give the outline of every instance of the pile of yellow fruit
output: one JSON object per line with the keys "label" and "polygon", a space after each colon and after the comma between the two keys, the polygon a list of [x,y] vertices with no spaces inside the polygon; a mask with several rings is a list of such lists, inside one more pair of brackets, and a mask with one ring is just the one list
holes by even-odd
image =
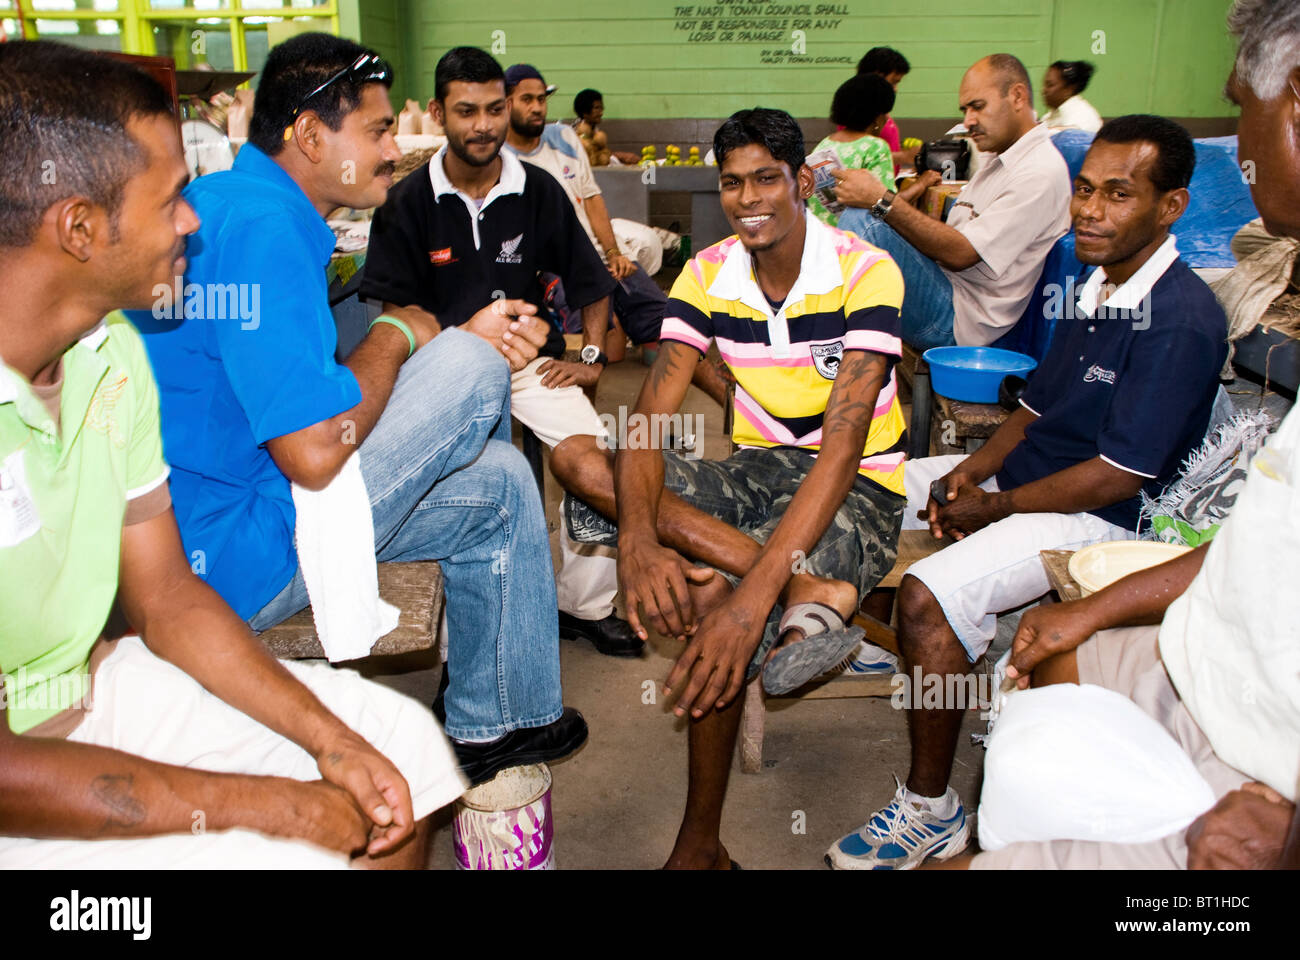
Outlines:
{"label": "pile of yellow fruit", "polygon": [[[670,143],[665,149],[665,158],[662,165],[671,166],[685,165],[692,166],[703,166],[704,163],[700,155],[700,149],[697,145],[690,147],[687,158],[682,159],[681,148]],[[657,148],[653,145],[647,144],[641,150],[640,166],[656,165],[658,163]]]}

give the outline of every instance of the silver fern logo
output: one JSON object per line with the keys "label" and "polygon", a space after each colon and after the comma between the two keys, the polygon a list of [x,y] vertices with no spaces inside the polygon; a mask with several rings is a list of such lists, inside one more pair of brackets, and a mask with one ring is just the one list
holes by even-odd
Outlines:
{"label": "silver fern logo", "polygon": [[500,253],[496,259],[496,263],[517,264],[523,263],[523,256],[517,253],[523,239],[522,233],[515,237],[502,243]]}

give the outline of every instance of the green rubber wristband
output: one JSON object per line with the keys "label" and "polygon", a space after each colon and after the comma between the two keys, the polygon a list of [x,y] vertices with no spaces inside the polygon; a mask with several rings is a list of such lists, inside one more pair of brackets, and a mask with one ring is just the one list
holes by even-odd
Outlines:
{"label": "green rubber wristband", "polygon": [[386,315],[381,315],[371,322],[368,331],[373,329],[375,325],[382,323],[388,324],[393,326],[400,330],[406,337],[409,345],[408,358],[416,351],[416,340],[414,334],[405,322],[397,318]]}

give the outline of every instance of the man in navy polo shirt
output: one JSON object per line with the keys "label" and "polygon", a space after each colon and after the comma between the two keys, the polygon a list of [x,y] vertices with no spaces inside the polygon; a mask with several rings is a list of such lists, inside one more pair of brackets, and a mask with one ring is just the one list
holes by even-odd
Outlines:
{"label": "man in navy polo shirt", "polygon": [[555,619],[555,594],[546,526],[530,470],[509,441],[509,369],[529,363],[546,336],[532,306],[513,300],[456,320],[457,330],[420,311],[389,311],[342,364],[335,362],[336,331],[328,303],[325,270],[335,239],[322,216],[339,205],[364,208],[384,202],[399,153],[392,137],[391,70],[374,52],[326,34],[305,34],[274,48],[261,75],[249,140],[231,170],[199,178],[184,190],[202,225],[191,241],[181,305],[155,304],[154,315],[136,316],[160,385],[164,442],[182,540],[195,568],[255,630],[267,629],[309,603],[294,541],[296,517],[290,482],[315,491],[329,485],[355,452],[369,494],[378,560],[442,560],[449,636],[444,723],[467,775],[477,783],[504,766],[559,758],[579,746],[587,734],[581,714],[562,707]]}
{"label": "man in navy polo shirt", "polygon": [[[1075,182],[1071,208],[1079,260],[1098,267],[1083,285],[1015,412],[983,447],[968,457],[936,457],[911,461],[904,472],[909,506],[903,525],[958,541],[910,567],[899,588],[899,646],[909,666],[941,677],[964,676],[990,645],[999,613],[1030,603],[1050,589],[1038,553],[1045,549],[1071,549],[1136,535],[1142,493],[1157,495],[1205,434],[1226,350],[1226,318],[1210,290],[1179,257],[1171,228],[1186,209],[1195,153],[1185,129],[1164,118],[1134,115],[1110,120],[1098,133]],[[963,805],[948,784],[965,703],[922,709],[908,709],[912,754],[911,772],[890,803],[830,848],[825,860],[836,869],[908,869],[931,857],[946,861],[966,848],[969,830]],[[945,490],[943,503],[930,497],[930,484],[938,480]]]}
{"label": "man in navy polo shirt", "polygon": [[[459,324],[501,297],[518,298],[542,308],[546,295],[538,273],[560,276],[568,304],[581,309],[584,344],[581,361],[564,361],[564,338],[554,327],[538,358],[511,376],[511,413],[552,449],[550,468],[562,485],[579,497],[593,493],[584,483],[604,469],[608,436],[584,388],[594,388],[607,360],[603,350],[615,281],[586,234],[564,190],[547,171],[521,161],[505,144],[510,116],[503,69],[492,56],[474,47],[457,47],[442,55],[435,69],[435,92],[429,108],[447,134],[447,146],[398,185],[374,218],[361,295],[394,308],[424,309],[445,325]],[[614,612],[617,578],[615,561],[594,549],[581,553],[571,548],[561,524],[562,566],[557,581],[561,635],[589,638],[603,654],[635,657],[644,644]]]}

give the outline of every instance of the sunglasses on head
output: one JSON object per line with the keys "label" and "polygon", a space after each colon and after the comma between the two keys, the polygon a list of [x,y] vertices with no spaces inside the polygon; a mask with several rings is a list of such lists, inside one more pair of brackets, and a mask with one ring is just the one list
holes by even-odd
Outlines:
{"label": "sunglasses on head", "polygon": [[[337,72],[301,99],[291,115],[291,121],[296,118],[310,100],[336,82],[346,77],[351,83],[360,84],[371,82],[380,82],[391,84],[393,77],[392,68],[377,54],[367,53],[361,55],[349,66]],[[284,139],[288,142],[292,137],[292,124],[285,129]]]}

